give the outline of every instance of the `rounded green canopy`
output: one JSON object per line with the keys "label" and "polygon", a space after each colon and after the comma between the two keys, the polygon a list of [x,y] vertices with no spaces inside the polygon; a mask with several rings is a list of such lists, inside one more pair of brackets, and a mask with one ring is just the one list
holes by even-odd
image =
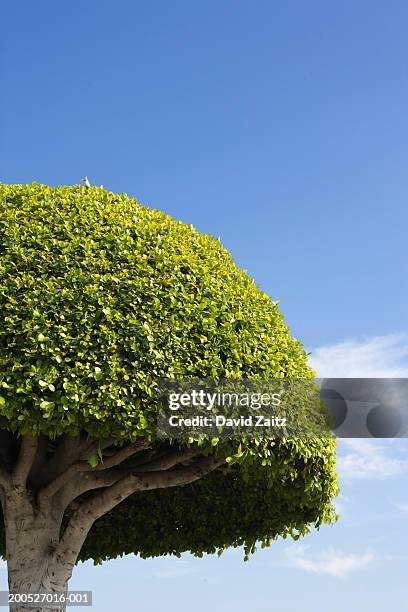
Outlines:
{"label": "rounded green canopy", "polygon": [[[158,378],[262,378],[285,377],[312,378],[314,374],[307,364],[307,355],[298,340],[292,338],[277,305],[232,260],[219,241],[158,211],[142,206],[125,194],[118,195],[96,186],[53,187],[34,185],[0,185],[0,305],[2,320],[0,331],[0,428],[23,434],[43,434],[53,439],[64,434],[75,436],[84,432],[95,439],[113,436],[122,443],[155,436],[156,388]],[[257,540],[266,544],[278,535],[306,533],[309,525],[332,521],[335,515],[330,501],[338,491],[334,471],[335,443],[326,439],[274,440],[242,444],[227,472],[217,471],[192,485],[134,494],[93,526],[82,552],[82,558],[102,559],[134,551],[144,556],[189,551],[200,554],[244,543],[249,551]]]}

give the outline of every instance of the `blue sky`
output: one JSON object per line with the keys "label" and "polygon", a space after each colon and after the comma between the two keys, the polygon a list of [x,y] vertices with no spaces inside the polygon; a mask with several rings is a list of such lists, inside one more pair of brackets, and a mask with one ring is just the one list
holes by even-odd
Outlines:
{"label": "blue sky", "polygon": [[[0,47],[0,181],[76,184],[87,174],[92,183],[129,194],[222,239],[235,258],[280,305],[294,334],[305,342],[321,375],[408,376],[408,325],[406,252],[408,124],[406,118],[408,86],[406,29],[408,6],[403,0],[326,2],[225,0],[153,2],[97,0],[56,2],[8,2],[3,5]],[[244,564],[236,550],[218,559],[117,560],[96,568],[80,565],[71,586],[94,589],[97,612],[111,610],[115,597],[123,610],[144,610],[205,610],[207,598],[222,612],[298,612],[383,611],[387,606],[399,610],[406,595],[405,579],[408,506],[408,449],[405,441],[391,443],[354,440],[341,444],[339,468],[342,481],[341,522],[294,545],[283,541]]]}

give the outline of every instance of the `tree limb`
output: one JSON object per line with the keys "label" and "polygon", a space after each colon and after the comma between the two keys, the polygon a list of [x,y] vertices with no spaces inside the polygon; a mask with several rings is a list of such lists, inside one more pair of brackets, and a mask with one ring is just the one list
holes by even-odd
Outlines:
{"label": "tree limb", "polygon": [[111,486],[130,473],[120,468],[113,468],[111,469],[94,473],[88,472],[79,474],[74,480],[70,482],[61,489],[57,497],[57,503],[66,510],[69,506],[72,510],[72,504],[76,499],[80,505],[81,502],[80,497],[85,493],[97,489],[99,489]]}
{"label": "tree limb", "polygon": [[63,559],[69,563],[74,563],[93,522],[111,510],[122,501],[137,491],[148,490],[178,486],[184,486],[202,478],[225,463],[225,458],[211,456],[203,458],[189,466],[180,468],[176,468],[165,471],[157,471],[126,475],[101,493],[81,503],[69,522],[54,553],[57,561]]}
{"label": "tree limb", "polygon": [[53,480],[63,472],[73,463],[78,460],[82,451],[85,442],[78,437],[73,437],[66,434],[58,441],[54,454],[46,464],[38,475],[38,486],[44,485]]}
{"label": "tree limb", "polygon": [[12,473],[12,481],[15,486],[20,486],[25,487],[28,476],[36,456],[38,444],[38,438],[35,436],[23,436],[22,439],[19,455]]}
{"label": "tree limb", "polygon": [[178,464],[182,463],[200,455],[201,453],[200,449],[196,448],[189,448],[182,451],[178,450],[172,451],[163,456],[157,458],[130,469],[132,473],[149,472],[153,471],[166,470],[171,468]]}
{"label": "tree limb", "polygon": [[[110,448],[115,442],[115,437],[111,437],[106,439],[98,440],[91,439],[84,442],[79,459],[87,460],[89,456],[99,450],[103,451]],[[116,452],[116,448],[114,452]]]}
{"label": "tree limb", "polygon": [[118,465],[133,455],[146,449],[151,448],[152,444],[149,440],[140,440],[139,441],[124,447],[117,451],[115,454],[104,460],[94,468],[90,469],[97,470],[104,470]]}
{"label": "tree limb", "polygon": [[37,499],[40,507],[48,503],[51,498],[63,487],[67,484],[79,473],[88,469],[92,469],[90,465],[85,461],[79,461],[70,466],[47,485],[38,493]]}
{"label": "tree limb", "polygon": [[61,473],[53,480],[41,490],[38,496],[38,502],[40,506],[48,502],[52,496],[56,494],[59,490],[67,484],[79,473],[85,472],[105,470],[115,466],[121,463],[127,458],[134,454],[150,447],[151,443],[146,440],[140,440],[119,450],[113,455],[93,468],[87,461],[77,461],[69,466],[65,471]]}
{"label": "tree limb", "polygon": [[131,462],[130,466],[127,462],[116,467],[99,471],[93,469],[77,475],[77,479],[72,480],[61,490],[57,501],[64,507],[66,507],[83,494],[91,490],[110,486],[119,480],[127,476],[141,472],[155,471],[169,469],[176,465],[192,459],[200,453],[199,449],[187,449],[183,451],[174,451],[144,464],[136,467]]}
{"label": "tree limb", "polygon": [[180,468],[176,468],[165,471],[150,472],[127,475],[107,490],[88,501],[85,502],[79,512],[84,516],[91,517],[92,522],[104,514],[108,512],[119,503],[136,491],[142,491],[179,486],[183,486],[200,479],[218,467],[225,463],[225,458],[210,456],[201,459],[189,466]]}
{"label": "tree limb", "polygon": [[67,470],[75,463],[81,464],[82,460],[85,464],[87,459],[91,454],[110,446],[114,443],[114,439],[110,438],[103,440],[88,439],[81,436],[75,437],[64,435],[58,445],[53,456],[38,475],[36,483],[38,487],[42,486],[46,486],[57,478]]}

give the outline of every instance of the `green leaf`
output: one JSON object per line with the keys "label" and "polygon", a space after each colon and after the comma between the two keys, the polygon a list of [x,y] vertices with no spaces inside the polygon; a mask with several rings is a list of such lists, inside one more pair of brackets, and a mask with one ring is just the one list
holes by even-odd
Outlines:
{"label": "green leaf", "polygon": [[98,464],[99,460],[98,453],[95,453],[88,458],[88,462],[91,467],[95,468]]}

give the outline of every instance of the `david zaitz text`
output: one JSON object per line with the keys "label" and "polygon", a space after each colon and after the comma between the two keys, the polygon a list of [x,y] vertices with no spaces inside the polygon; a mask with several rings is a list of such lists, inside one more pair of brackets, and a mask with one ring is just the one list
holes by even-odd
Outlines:
{"label": "david zaitz text", "polygon": [[192,427],[197,428],[220,427],[268,427],[287,427],[287,417],[257,415],[243,415],[236,417],[227,417],[223,415],[206,416],[198,415],[191,417],[183,417],[171,415],[168,420],[170,427]]}

